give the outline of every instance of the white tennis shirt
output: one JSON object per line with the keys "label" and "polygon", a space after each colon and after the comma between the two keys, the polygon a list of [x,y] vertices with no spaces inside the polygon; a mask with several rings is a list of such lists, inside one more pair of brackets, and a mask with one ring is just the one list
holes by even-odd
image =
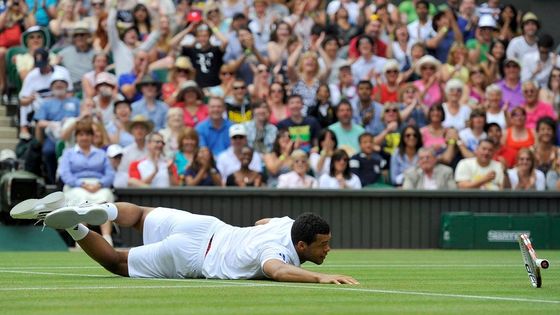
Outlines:
{"label": "white tennis shirt", "polygon": [[269,260],[274,259],[299,267],[300,261],[291,239],[291,230],[294,220],[288,217],[272,218],[267,224],[242,228],[229,225],[219,228],[213,237],[211,247],[204,261],[202,271],[205,278],[234,279],[255,279],[268,277],[263,273],[263,264]]}

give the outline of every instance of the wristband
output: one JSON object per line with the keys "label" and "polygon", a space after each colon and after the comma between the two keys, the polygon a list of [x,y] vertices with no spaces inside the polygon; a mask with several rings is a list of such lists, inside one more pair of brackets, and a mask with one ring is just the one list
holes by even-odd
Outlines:
{"label": "wristband", "polygon": [[286,158],[284,154],[282,154],[279,156],[279,160],[281,161],[284,161]]}
{"label": "wristband", "polygon": [[447,142],[448,145],[454,145],[458,142],[454,139],[449,139]]}

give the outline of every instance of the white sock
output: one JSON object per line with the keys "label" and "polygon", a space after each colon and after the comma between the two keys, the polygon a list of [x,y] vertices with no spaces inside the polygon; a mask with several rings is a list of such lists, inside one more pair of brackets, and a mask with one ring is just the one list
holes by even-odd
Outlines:
{"label": "white sock", "polygon": [[105,209],[108,215],[108,219],[109,221],[113,221],[117,218],[118,214],[118,209],[114,203],[105,203],[100,205],[101,206]]}
{"label": "white sock", "polygon": [[75,226],[75,227],[67,229],[66,230],[73,239],[73,240],[77,241],[81,240],[86,237],[90,230],[86,226],[82,224],[79,224]]}

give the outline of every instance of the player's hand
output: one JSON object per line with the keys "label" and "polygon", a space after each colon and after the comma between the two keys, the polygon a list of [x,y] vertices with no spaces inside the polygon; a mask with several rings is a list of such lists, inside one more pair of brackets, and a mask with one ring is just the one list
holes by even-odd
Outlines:
{"label": "player's hand", "polygon": [[319,283],[328,284],[348,284],[355,285],[359,284],[359,282],[353,278],[349,276],[341,275],[324,275],[319,279]]}

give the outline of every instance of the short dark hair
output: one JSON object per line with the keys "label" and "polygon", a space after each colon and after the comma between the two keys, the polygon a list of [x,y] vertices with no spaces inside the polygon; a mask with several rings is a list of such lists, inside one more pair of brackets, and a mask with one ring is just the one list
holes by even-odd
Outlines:
{"label": "short dark hair", "polygon": [[303,104],[303,97],[299,94],[292,94],[287,98],[287,102],[289,102],[291,99],[296,98],[298,98]]}
{"label": "short dark hair", "polygon": [[422,4],[427,8],[429,8],[429,2],[425,0],[420,0],[416,2],[415,7],[415,8],[419,8],[417,7]]}
{"label": "short dark hair", "polygon": [[554,46],[554,41],[553,37],[548,34],[544,34],[540,35],[537,42],[537,46],[549,49],[552,49]]}
{"label": "short dark hair", "polygon": [[502,128],[498,123],[494,122],[490,122],[485,125],[484,131],[487,133],[490,129],[490,128],[495,127],[497,127],[501,132],[502,130]]}
{"label": "short dark hair", "polygon": [[362,140],[363,139],[367,137],[374,138],[374,135],[372,133],[368,132],[366,132],[362,133],[358,138],[360,144]]}
{"label": "short dark hair", "polygon": [[324,219],[319,216],[309,212],[306,213],[304,213],[297,217],[292,226],[291,233],[292,243],[296,246],[299,241],[304,241],[307,245],[313,243],[316,239],[317,234],[330,234],[330,226]]}
{"label": "short dark hair", "polygon": [[542,125],[546,125],[550,127],[552,129],[553,133],[552,141],[554,142],[555,141],[557,137],[556,136],[557,127],[556,123],[554,119],[548,116],[545,116],[538,119],[536,126],[536,130],[538,131],[541,126]]}
{"label": "short dark hair", "polygon": [[368,85],[369,88],[373,88],[373,84],[368,80],[360,80],[357,85],[358,88],[361,85]]}

